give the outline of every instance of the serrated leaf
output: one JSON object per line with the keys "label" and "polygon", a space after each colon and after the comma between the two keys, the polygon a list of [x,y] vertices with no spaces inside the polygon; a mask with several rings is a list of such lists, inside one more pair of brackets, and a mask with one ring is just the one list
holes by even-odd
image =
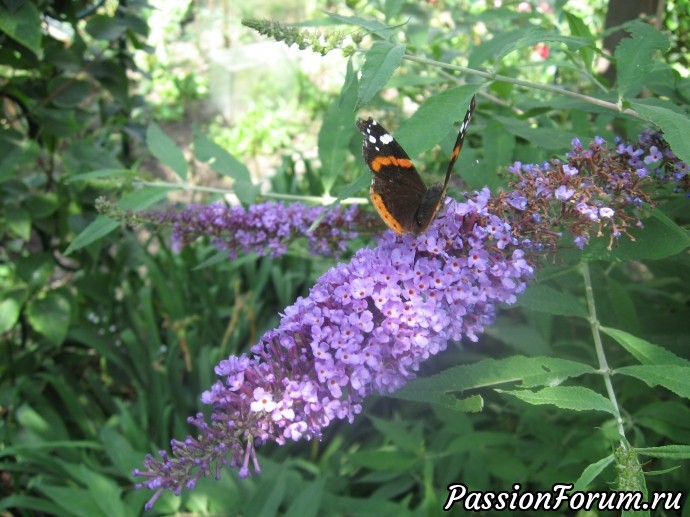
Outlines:
{"label": "serrated leaf", "polygon": [[61,345],[66,336],[69,326],[71,314],[71,306],[69,300],[64,296],[52,290],[43,297],[30,301],[27,307],[27,314],[29,322],[34,329],[55,345]]}
{"label": "serrated leaf", "polygon": [[593,481],[611,464],[612,464],[615,458],[613,454],[612,454],[594,463],[587,466],[574,484],[572,491],[585,491]]}
{"label": "serrated leaf", "polygon": [[358,98],[356,106],[358,108],[368,102],[384,87],[395,71],[400,66],[405,50],[405,45],[395,45],[385,42],[375,42],[365,55],[365,61],[362,67]]}
{"label": "serrated leaf", "polygon": [[555,315],[568,316],[575,316],[585,318],[589,317],[587,311],[582,301],[570,294],[565,292],[561,292],[547,285],[532,285],[519,297],[518,304],[528,309]]}
{"label": "serrated leaf", "polygon": [[591,366],[573,361],[547,357],[534,357],[514,356],[509,358],[498,360],[486,359],[473,364],[457,366],[436,375],[411,381],[390,396],[407,400],[438,403],[440,394],[460,392],[470,389],[518,382],[520,387],[550,386],[561,384],[565,379],[596,371]]}
{"label": "serrated leaf", "polygon": [[0,2],[0,32],[2,32],[28,49],[32,52],[40,59],[43,55],[41,25],[41,15],[34,2],[28,1],[24,1],[14,12],[10,12],[4,2]]}
{"label": "serrated leaf", "polygon": [[619,99],[635,96],[643,87],[646,77],[651,71],[654,65],[652,54],[656,51],[664,51],[668,49],[669,43],[668,37],[648,24],[636,21],[627,25],[626,29],[632,37],[622,39],[616,49],[614,55],[616,59],[617,87]]}
{"label": "serrated leaf", "polygon": [[636,448],[635,451],[638,455],[643,456],[683,460],[690,459],[690,445],[664,445],[664,446],[641,448]]}
{"label": "serrated leaf", "polygon": [[603,411],[615,415],[616,411],[611,401],[600,394],[588,388],[577,386],[558,386],[554,387],[547,387],[537,391],[523,390],[515,390],[511,391],[503,390],[496,390],[502,393],[514,396],[532,405],[553,405],[559,408],[564,409],[580,411]]}
{"label": "serrated leaf", "polygon": [[169,136],[162,131],[158,125],[152,122],[148,128],[146,137],[147,145],[152,154],[162,163],[170,168],[185,182],[187,178],[187,163],[181,150]]}
{"label": "serrated leaf", "polygon": [[[455,123],[463,119],[472,96],[480,89],[480,85],[472,84],[457,87],[447,90],[430,98],[406,121],[401,124],[395,135],[396,139],[407,152],[412,157],[430,149],[457,127]],[[469,132],[473,131],[470,126]]]}
{"label": "serrated leaf", "polygon": [[672,109],[644,104],[639,102],[631,102],[631,107],[663,131],[665,140],[669,143],[673,152],[682,160],[687,163],[690,163],[690,141],[687,137],[690,133],[690,116],[686,111],[679,107],[674,110]]}
{"label": "serrated leaf", "polygon": [[609,238],[593,238],[583,252],[583,261],[604,260],[611,262],[620,262],[652,260],[658,260],[676,255],[690,246],[690,236],[672,220],[659,210],[654,210],[649,218],[644,220],[644,228],[630,228],[629,233],[635,238],[635,242],[626,236],[621,236],[618,240],[611,251],[607,250],[609,243]]}
{"label": "serrated leaf", "polygon": [[650,387],[661,386],[673,392],[679,396],[690,399],[690,366],[682,366],[667,364],[663,365],[637,365],[621,367],[616,369],[615,373],[634,377],[644,382]]}
{"label": "serrated leaf", "polygon": [[674,354],[670,351],[621,330],[605,327],[600,327],[601,331],[613,338],[626,350],[634,356],[637,360],[643,364],[661,365],[662,364],[690,367],[690,361],[689,361]]}

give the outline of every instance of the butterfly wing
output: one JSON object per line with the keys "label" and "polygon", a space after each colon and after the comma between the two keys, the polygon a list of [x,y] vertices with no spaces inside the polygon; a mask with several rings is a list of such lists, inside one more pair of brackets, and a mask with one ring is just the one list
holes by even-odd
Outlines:
{"label": "butterfly wing", "polygon": [[399,234],[407,233],[418,234],[419,230],[416,214],[426,190],[426,186],[407,154],[397,142],[377,121],[370,118],[366,120],[357,120],[357,126],[363,136],[362,150],[364,159],[372,174],[370,193],[373,205],[387,226]]}
{"label": "butterfly wing", "polygon": [[469,106],[462,123],[454,146],[451,155],[443,186],[445,191],[448,183],[455,163],[462,149],[466,133],[476,105],[476,95],[471,98]]}

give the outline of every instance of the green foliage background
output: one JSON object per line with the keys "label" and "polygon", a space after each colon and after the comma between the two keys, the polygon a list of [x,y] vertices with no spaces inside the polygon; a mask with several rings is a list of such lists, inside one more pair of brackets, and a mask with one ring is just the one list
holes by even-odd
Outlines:
{"label": "green foliage background", "polygon": [[[146,50],[150,11],[139,1],[99,3],[36,1],[0,2],[2,125],[0,129],[0,497],[0,511],[21,515],[139,515],[150,493],[133,490],[132,472],[146,453],[168,448],[169,439],[190,433],[185,417],[202,410],[198,395],[214,381],[213,365],[228,355],[243,352],[279,320],[279,312],[307,290],[331,262],[312,259],[299,241],[284,258],[272,260],[246,256],[229,262],[203,242],[173,254],[164,233],[130,230],[94,211],[94,199],[105,193],[123,209],[144,210],[182,190],[201,200],[195,163],[209,163],[212,171],[233,181],[233,191],[244,205],[261,199],[246,165],[198,131],[193,136],[194,163],[150,117],[146,98],[137,95],[135,52]],[[449,484],[463,482],[474,490],[549,489],[555,482],[572,482],[579,489],[687,490],[690,477],[690,382],[687,199],[661,192],[662,204],[643,229],[610,253],[600,241],[581,254],[567,250],[540,270],[538,281],[514,307],[506,308],[478,343],[458,343],[427,363],[419,379],[390,397],[372,397],[355,423],[332,425],[321,442],[262,448],[262,473],[244,481],[228,470],[219,481],[203,480],[194,492],[161,498],[153,513],[207,515],[415,515],[440,513]],[[650,123],[662,128],[676,155],[690,163],[686,42],[638,20],[625,26],[630,35],[610,58],[617,68],[616,84],[607,85],[595,66],[601,54],[602,12],[583,2],[557,2],[552,10],[522,9],[517,1],[493,8],[482,2],[410,2],[391,0],[334,6],[328,16],[316,14],[310,34],[340,30],[338,42],[351,57],[338,94],[309,104],[322,125],[318,137],[318,161],[303,159],[301,175],[290,148],[272,182],[272,194],[315,198],[364,196],[369,179],[359,157],[360,139],[353,124],[356,110],[376,113],[426,172],[427,181],[441,171],[470,95],[482,92],[451,194],[488,184],[495,190],[506,183],[501,169],[516,160],[536,163],[567,151],[572,137],[634,137]],[[171,173],[166,182],[146,171],[139,158],[148,154],[158,159]],[[620,411],[626,439],[636,452],[624,460],[616,450],[622,438],[614,417]],[[48,19],[72,35],[70,46],[46,29]],[[606,372],[594,344],[593,333],[603,336]],[[687,26],[687,20],[670,12],[669,27]],[[369,236],[351,244],[351,251],[374,242]]]}

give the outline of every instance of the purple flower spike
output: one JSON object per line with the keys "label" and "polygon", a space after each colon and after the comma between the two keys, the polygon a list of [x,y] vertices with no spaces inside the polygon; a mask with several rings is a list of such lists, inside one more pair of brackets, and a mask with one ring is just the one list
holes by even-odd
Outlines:
{"label": "purple flower spike", "polygon": [[509,225],[488,211],[489,193],[486,188],[464,204],[448,198],[445,213],[437,218],[426,233],[416,238],[385,232],[376,248],[359,250],[349,264],[338,264],[319,279],[306,298],[300,298],[284,312],[279,327],[264,334],[250,356],[230,357],[215,368],[220,378],[202,397],[203,402],[212,406],[211,423],[206,423],[200,415],[189,420],[198,430],[197,437],[171,443],[173,455],[145,459],[146,471],[134,474],[148,479],[139,485],[154,490],[151,505],[164,489],[177,493],[201,475],[209,475],[228,463],[239,470],[241,477],[249,474],[250,463],[258,470],[255,446],[269,440],[277,443],[322,437],[322,430],[334,420],[347,419],[350,423],[360,411],[363,399],[373,392],[392,392],[414,377],[422,361],[445,349],[450,341],[467,337],[475,342],[486,325],[492,323],[499,303],[514,303],[534,273],[522,250],[517,248]]}
{"label": "purple flower spike", "polygon": [[[178,250],[200,237],[209,237],[218,249],[228,251],[232,259],[240,253],[254,252],[261,256],[266,255],[274,258],[287,253],[289,243],[300,237],[306,237],[312,253],[318,255],[337,255],[345,250],[348,240],[355,238],[358,234],[357,230],[370,224],[367,214],[354,205],[348,208],[337,207],[309,206],[299,203],[288,204],[269,202],[253,205],[246,209],[242,207],[229,207],[220,201],[205,205],[191,205],[179,211],[171,210],[164,212],[145,212],[147,218],[153,222],[172,224],[173,229],[172,236],[173,249]],[[317,218],[323,218],[313,232],[307,231]]]}

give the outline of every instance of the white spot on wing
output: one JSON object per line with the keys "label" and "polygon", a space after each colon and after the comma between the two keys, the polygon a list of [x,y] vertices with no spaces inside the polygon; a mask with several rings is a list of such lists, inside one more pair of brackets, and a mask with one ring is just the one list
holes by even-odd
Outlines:
{"label": "white spot on wing", "polygon": [[393,141],[393,137],[390,134],[386,133],[380,137],[380,141],[385,145],[386,145]]}
{"label": "white spot on wing", "polygon": [[376,138],[374,136],[370,135],[368,138],[368,139],[372,144],[375,143],[376,143]]}

